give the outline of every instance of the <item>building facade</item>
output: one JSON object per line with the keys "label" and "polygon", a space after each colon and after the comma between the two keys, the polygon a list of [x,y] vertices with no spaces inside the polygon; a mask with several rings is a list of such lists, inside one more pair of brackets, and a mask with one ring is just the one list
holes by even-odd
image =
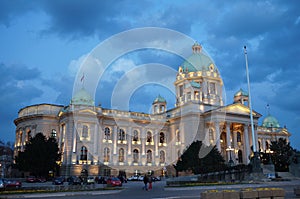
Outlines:
{"label": "building facade", "polygon": [[[90,94],[83,88],[76,93],[71,100],[69,105],[64,106],[52,104],[38,104],[22,108],[19,112],[18,117],[15,121],[16,129],[15,154],[23,150],[26,143],[30,138],[41,132],[47,136],[56,136],[62,156],[60,163],[61,170],[60,174],[64,176],[79,175],[84,168],[91,175],[118,175],[119,171],[125,172],[129,175],[151,172],[157,175],[174,174],[172,165],[176,162],[184,150],[195,140],[202,140],[206,146],[216,146],[227,162],[231,160],[236,164],[248,164],[251,153],[252,135],[250,124],[250,110],[248,106],[248,94],[241,89],[236,93],[232,104],[224,105],[222,95],[223,83],[218,70],[211,58],[206,55],[199,44],[195,43],[192,47],[192,55],[179,66],[177,75],[174,84],[176,92],[176,103],[174,108],[168,110],[166,100],[159,95],[152,103],[152,113],[144,113],[107,109],[100,106],[96,106]],[[266,151],[274,136],[287,138],[291,135],[286,128],[282,128],[269,116],[265,119],[262,126],[258,126],[258,119],[262,116],[253,110],[253,116],[255,128],[254,139],[260,149]],[[208,152],[203,150],[203,156]]]}

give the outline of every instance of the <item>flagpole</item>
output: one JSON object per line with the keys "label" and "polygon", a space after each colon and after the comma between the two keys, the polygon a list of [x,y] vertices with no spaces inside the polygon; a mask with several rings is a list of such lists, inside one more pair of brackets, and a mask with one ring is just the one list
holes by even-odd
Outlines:
{"label": "flagpole", "polygon": [[253,147],[253,151],[254,153],[257,152],[256,142],[255,137],[254,127],[253,120],[252,105],[251,100],[250,83],[249,73],[248,68],[248,64],[247,53],[246,46],[244,46],[244,50],[246,65],[247,84],[248,86],[248,98],[250,99],[248,99],[250,111],[250,117],[251,127],[252,137]]}

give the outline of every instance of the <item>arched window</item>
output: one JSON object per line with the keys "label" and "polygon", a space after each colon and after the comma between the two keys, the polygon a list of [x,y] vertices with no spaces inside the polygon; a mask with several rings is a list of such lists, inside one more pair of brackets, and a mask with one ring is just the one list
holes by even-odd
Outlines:
{"label": "arched window", "polygon": [[213,129],[209,129],[209,143],[212,144],[214,143],[214,133]]}
{"label": "arched window", "polygon": [[26,136],[26,141],[28,141],[32,138],[31,131],[32,130],[28,130]]}
{"label": "arched window", "polygon": [[88,151],[86,147],[84,145],[83,147],[82,145],[81,150],[80,160],[87,161],[87,151]]}
{"label": "arched window", "polygon": [[106,147],[104,149],[104,162],[109,162],[110,160],[110,149]]}
{"label": "arched window", "polygon": [[110,128],[106,127],[105,126],[104,133],[104,139],[106,140],[110,140],[111,138]]}
{"label": "arched window", "polygon": [[240,143],[242,142],[241,135],[241,133],[239,132],[237,132],[237,142]]}
{"label": "arched window", "polygon": [[124,150],[125,149],[121,148],[119,150],[119,162],[124,162]]}
{"label": "arched window", "polygon": [[180,142],[180,131],[178,129],[176,132],[176,142]]}
{"label": "arched window", "polygon": [[87,125],[83,125],[82,128],[82,136],[83,138],[87,138],[88,136],[88,126]]}
{"label": "arched window", "polygon": [[160,163],[165,163],[165,152],[164,151],[160,151]]}
{"label": "arched window", "polygon": [[119,140],[121,141],[125,141],[125,131],[122,129],[120,129],[119,132]]}
{"label": "arched window", "polygon": [[134,149],[133,152],[133,161],[134,163],[138,163],[139,159],[139,153],[138,149]]}
{"label": "arched window", "polygon": [[149,130],[147,133],[147,142],[150,143],[152,142],[152,134]]}
{"label": "arched window", "polygon": [[147,150],[147,163],[151,163],[152,161],[152,152],[149,148],[149,150]]}
{"label": "arched window", "polygon": [[138,141],[139,139],[139,134],[137,130],[134,130],[133,133],[133,141]]}
{"label": "arched window", "polygon": [[239,163],[243,163],[243,157],[242,152],[240,149],[238,152],[238,161]]}
{"label": "arched window", "polygon": [[161,132],[160,135],[160,143],[165,143],[165,136],[163,132]]}

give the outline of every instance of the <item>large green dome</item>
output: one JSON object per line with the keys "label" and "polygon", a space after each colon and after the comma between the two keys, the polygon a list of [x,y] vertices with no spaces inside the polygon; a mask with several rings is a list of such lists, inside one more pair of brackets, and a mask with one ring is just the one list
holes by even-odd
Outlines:
{"label": "large green dome", "polygon": [[83,88],[79,90],[73,97],[71,101],[71,104],[76,105],[81,105],[94,106],[94,101],[90,94]]}
{"label": "large green dome", "polygon": [[181,66],[182,66],[183,72],[189,72],[204,71],[215,70],[214,62],[211,59],[211,58],[206,55],[202,52],[202,48],[199,44],[195,43],[192,48],[193,48],[193,54],[183,62]]}
{"label": "large green dome", "polygon": [[280,126],[278,120],[274,117],[270,115],[268,115],[263,121],[263,122],[262,126],[264,127],[271,128],[275,127],[273,128],[279,128]]}

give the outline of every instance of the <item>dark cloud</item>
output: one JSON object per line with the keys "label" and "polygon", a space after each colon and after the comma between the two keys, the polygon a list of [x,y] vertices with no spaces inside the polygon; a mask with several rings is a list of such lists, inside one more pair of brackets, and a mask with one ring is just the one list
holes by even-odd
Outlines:
{"label": "dark cloud", "polygon": [[[30,105],[32,100],[39,97],[43,94],[42,90],[36,87],[33,82],[39,78],[40,72],[36,69],[30,69],[24,66],[16,65],[6,65],[2,63],[0,66],[1,75],[0,82],[0,91],[1,95],[0,102],[0,124],[2,135],[6,140],[14,141],[14,131],[11,130],[15,128],[14,127],[13,121],[17,116],[18,111],[23,107]],[[28,81],[32,81],[29,83]]]}
{"label": "dark cloud", "polygon": [[24,0],[1,0],[0,3],[0,24],[2,24],[6,26],[7,27],[11,25],[11,22],[15,19],[13,18],[21,16],[24,14],[34,9],[33,2]]}

